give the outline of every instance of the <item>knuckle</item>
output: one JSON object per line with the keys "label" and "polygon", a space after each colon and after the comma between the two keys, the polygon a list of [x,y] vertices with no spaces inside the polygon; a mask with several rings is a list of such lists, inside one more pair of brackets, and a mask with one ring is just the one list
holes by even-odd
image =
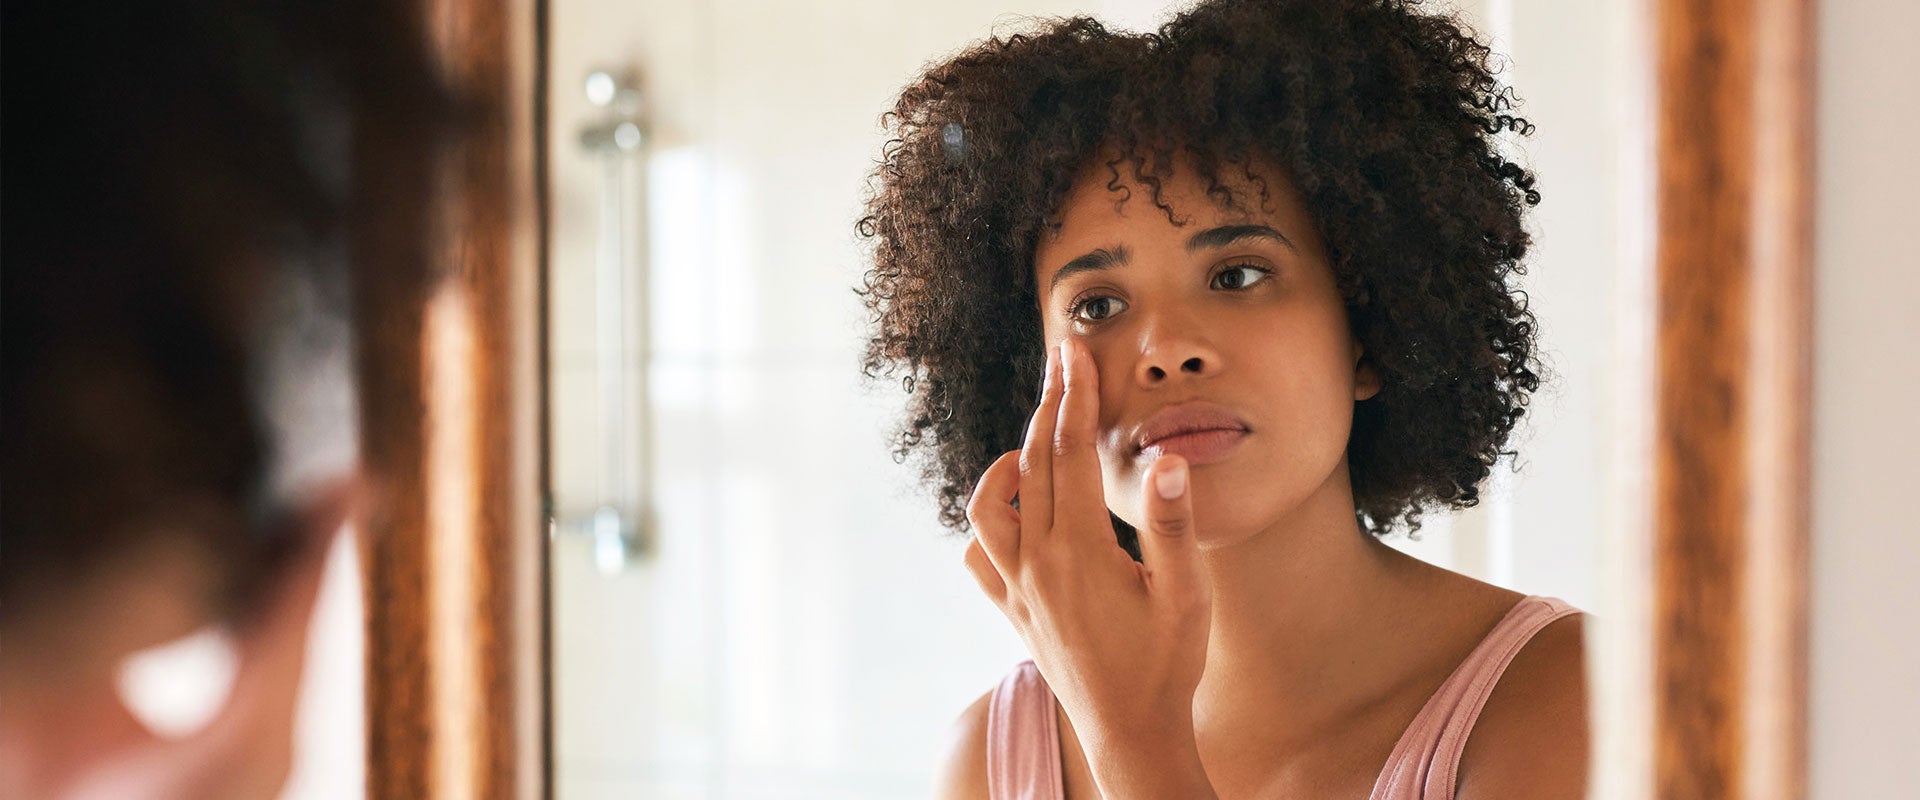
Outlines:
{"label": "knuckle", "polygon": [[984,510],[970,506],[966,515],[967,521],[978,544],[981,539],[991,535],[990,522],[986,517]]}
{"label": "knuckle", "polygon": [[1153,530],[1158,533],[1174,535],[1184,534],[1189,530],[1191,523],[1186,516],[1168,516],[1154,519],[1151,524]]}
{"label": "knuckle", "polygon": [[971,549],[963,557],[963,564],[981,591],[993,598],[999,598],[1004,592],[1005,582],[984,555],[978,554]]}
{"label": "knuckle", "polygon": [[1191,586],[1172,580],[1164,571],[1149,569],[1147,581],[1156,600],[1155,605],[1159,613],[1169,619],[1177,621],[1189,619],[1205,611],[1208,607],[1208,599]]}

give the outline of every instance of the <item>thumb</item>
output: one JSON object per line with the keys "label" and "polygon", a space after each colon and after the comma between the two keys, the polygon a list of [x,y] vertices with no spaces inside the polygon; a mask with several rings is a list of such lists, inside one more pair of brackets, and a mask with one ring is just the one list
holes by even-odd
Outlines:
{"label": "thumb", "polygon": [[1166,455],[1154,461],[1143,480],[1144,509],[1146,527],[1139,539],[1150,588],[1156,592],[1182,597],[1190,593],[1197,599],[1203,594],[1204,579],[1193,524],[1189,467],[1185,459],[1176,455]]}

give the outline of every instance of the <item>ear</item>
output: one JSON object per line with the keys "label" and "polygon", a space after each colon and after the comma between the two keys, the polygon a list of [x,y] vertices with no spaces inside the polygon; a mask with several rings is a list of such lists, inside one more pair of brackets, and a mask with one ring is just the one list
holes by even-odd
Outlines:
{"label": "ear", "polygon": [[1370,361],[1365,358],[1364,348],[1356,339],[1352,345],[1354,369],[1355,401],[1364,401],[1377,395],[1382,387],[1382,382]]}

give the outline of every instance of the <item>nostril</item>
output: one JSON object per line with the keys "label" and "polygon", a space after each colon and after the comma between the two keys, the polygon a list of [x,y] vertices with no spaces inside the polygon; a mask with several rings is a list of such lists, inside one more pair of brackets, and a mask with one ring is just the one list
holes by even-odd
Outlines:
{"label": "nostril", "polygon": [[1201,358],[1195,357],[1189,359],[1182,363],[1182,367],[1183,371],[1197,373],[1201,371],[1202,367]]}
{"label": "nostril", "polygon": [[1149,367],[1148,372],[1151,377],[1156,380],[1165,378],[1165,371],[1155,365],[1154,367]]}

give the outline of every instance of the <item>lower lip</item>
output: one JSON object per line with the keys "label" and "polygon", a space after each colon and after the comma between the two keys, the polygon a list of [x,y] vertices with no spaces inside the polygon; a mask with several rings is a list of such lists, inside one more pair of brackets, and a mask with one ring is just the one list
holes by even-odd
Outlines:
{"label": "lower lip", "polygon": [[1165,454],[1178,454],[1194,466],[1215,462],[1224,458],[1245,439],[1249,432],[1242,430],[1218,429],[1198,432],[1161,439],[1143,448],[1140,455],[1144,458],[1156,459]]}

